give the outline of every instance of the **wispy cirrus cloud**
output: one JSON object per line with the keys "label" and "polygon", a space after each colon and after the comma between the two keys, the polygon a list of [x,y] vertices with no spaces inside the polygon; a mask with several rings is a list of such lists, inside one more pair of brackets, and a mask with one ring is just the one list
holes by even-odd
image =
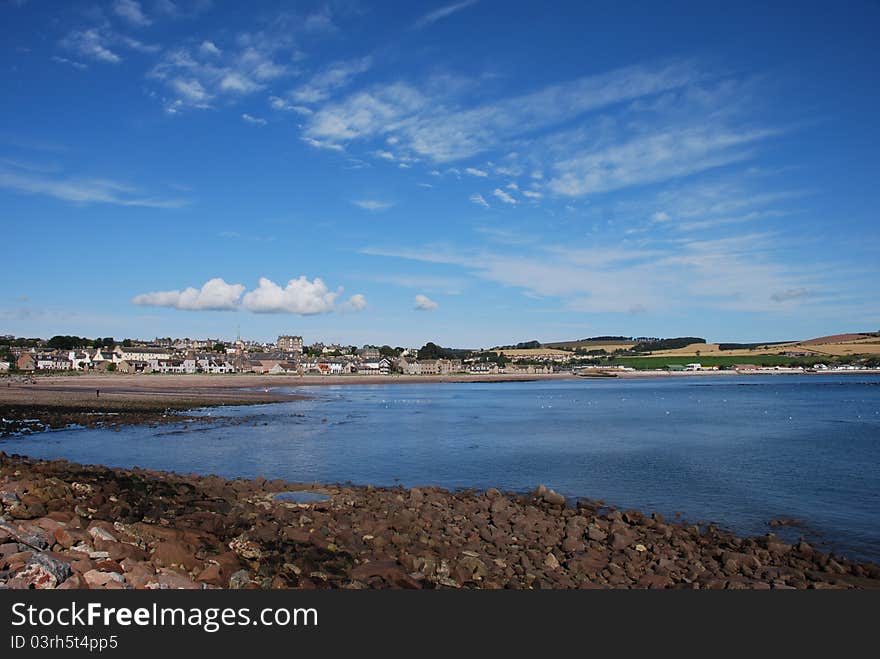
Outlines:
{"label": "wispy cirrus cloud", "polygon": [[422,29],[457,12],[461,11],[477,3],[479,0],[463,0],[463,1],[443,6],[437,9],[427,13],[420,17],[413,25],[413,29]]}
{"label": "wispy cirrus cloud", "polygon": [[354,200],[350,203],[364,210],[373,211],[383,211],[391,208],[394,204],[393,202],[374,199],[362,199],[358,200]]}
{"label": "wispy cirrus cloud", "polygon": [[327,99],[336,91],[345,87],[357,76],[369,70],[372,65],[372,57],[363,57],[356,59],[333,63],[311,77],[308,81],[289,92],[288,96],[297,105],[316,103]]}
{"label": "wispy cirrus cloud", "polygon": [[511,205],[515,205],[519,203],[512,195],[505,191],[497,187],[492,194],[498,199],[506,204]]}
{"label": "wispy cirrus cloud", "polygon": [[134,26],[141,27],[147,26],[152,24],[152,20],[145,15],[140,3],[135,0],[116,0],[113,4],[112,8],[114,13]]}
{"label": "wispy cirrus cloud", "polygon": [[472,203],[476,204],[485,208],[489,208],[490,206],[482,194],[478,193],[474,193],[470,195],[469,199]]}
{"label": "wispy cirrus cloud", "polygon": [[313,138],[341,142],[364,140],[392,134],[398,138],[397,147],[437,162],[447,162],[464,159],[486,151],[505,141],[569,121],[585,113],[615,104],[687,85],[699,79],[701,74],[691,62],[676,62],[659,66],[635,66],[555,84],[537,91],[469,108],[464,105],[461,85],[439,85],[429,82],[421,87],[402,82],[374,86],[355,93],[341,101],[323,106],[307,121],[305,133]]}
{"label": "wispy cirrus cloud", "polygon": [[122,57],[111,49],[111,40],[98,29],[94,28],[85,30],[75,30],[67,34],[61,41],[61,46],[74,51],[85,57],[102,62],[117,64],[122,61]]}
{"label": "wispy cirrus cloud", "polygon": [[[750,312],[778,312],[780,300],[796,304],[809,298],[802,290],[814,291],[823,286],[808,268],[785,263],[767,246],[773,244],[774,236],[750,233],[712,240],[653,241],[640,245],[609,245],[585,247],[547,243],[512,243],[505,249],[476,249],[463,246],[437,245],[406,249],[369,247],[361,250],[362,254],[457,267],[476,278],[517,289],[529,297],[558,299],[566,309],[599,313],[656,313],[672,307],[687,309],[695,308]],[[767,291],[781,291],[784,300],[771,299]]]}
{"label": "wispy cirrus cloud", "polygon": [[13,168],[0,166],[0,187],[31,195],[44,195],[65,201],[87,204],[92,203],[104,203],[122,206],[166,209],[179,208],[189,204],[187,200],[179,198],[168,198],[144,195],[142,191],[133,186],[110,179],[66,176],[24,169],[20,167]]}

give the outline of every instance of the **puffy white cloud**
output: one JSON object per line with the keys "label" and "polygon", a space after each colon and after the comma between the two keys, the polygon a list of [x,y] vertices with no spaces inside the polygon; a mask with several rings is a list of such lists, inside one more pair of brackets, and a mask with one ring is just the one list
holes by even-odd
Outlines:
{"label": "puffy white cloud", "polygon": [[472,167],[469,167],[464,170],[467,174],[478,177],[487,177],[488,175],[487,171],[477,169]]}
{"label": "puffy white cloud", "polygon": [[353,294],[342,306],[343,311],[354,311],[356,312],[364,310],[368,305],[365,296],[362,294]]}
{"label": "puffy white cloud", "polygon": [[258,125],[266,125],[266,120],[262,118],[256,117],[246,113],[242,114],[242,118],[245,122]]}
{"label": "puffy white cloud", "polygon": [[330,291],[320,277],[310,281],[303,275],[296,279],[291,279],[284,288],[265,277],[260,278],[258,288],[247,293],[242,300],[244,308],[257,313],[290,313],[302,315],[314,315],[333,311],[335,301],[342,290]]}
{"label": "puffy white cloud", "polygon": [[430,311],[434,310],[438,308],[439,304],[426,296],[422,294],[417,294],[415,297],[415,309],[419,311]]}
{"label": "puffy white cloud", "polygon": [[240,284],[228,284],[221,278],[213,278],[208,281],[199,289],[191,287],[187,288],[182,291],[178,290],[151,292],[135,296],[131,301],[136,305],[169,307],[184,310],[237,310],[240,297],[246,288]]}
{"label": "puffy white cloud", "polygon": [[217,56],[221,56],[221,51],[212,41],[204,40],[199,48],[200,53],[204,55]]}

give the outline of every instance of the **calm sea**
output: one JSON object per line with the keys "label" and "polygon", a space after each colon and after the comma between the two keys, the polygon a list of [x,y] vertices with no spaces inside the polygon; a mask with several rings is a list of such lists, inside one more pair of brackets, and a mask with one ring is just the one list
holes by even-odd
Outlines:
{"label": "calm sea", "polygon": [[191,423],[154,428],[130,427],[119,430],[71,429],[0,441],[0,450],[43,458],[61,457],[78,462],[235,476],[382,485],[437,485],[453,488],[498,488],[526,492],[541,482],[570,497],[585,497],[698,522],[713,522],[744,535],[767,533],[770,519],[799,519],[803,526],[776,530],[791,540],[802,535],[811,542],[855,558],[880,560],[880,376],[865,375],[815,376],[686,377],[636,380],[576,380],[545,382],[318,386],[297,389],[313,397],[307,401],[206,411],[205,415],[225,417],[215,423]]}

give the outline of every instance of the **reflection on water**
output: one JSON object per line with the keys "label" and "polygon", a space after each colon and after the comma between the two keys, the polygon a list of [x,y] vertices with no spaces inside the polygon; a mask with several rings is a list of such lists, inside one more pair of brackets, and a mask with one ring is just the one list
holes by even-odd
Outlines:
{"label": "reflection on water", "polygon": [[394,384],[305,388],[313,399],[280,404],[205,410],[212,422],[155,428],[131,427],[117,431],[89,429],[67,430],[0,441],[0,450],[47,458],[62,457],[81,462],[249,477],[283,478],[290,481],[422,485],[529,490],[541,482],[570,497],[585,496],[620,506],[681,515],[692,521],[713,521],[745,535],[766,533],[770,519],[800,519],[805,527],[777,527],[773,531],[795,537],[800,534],[856,557],[880,559],[880,376],[850,375],[845,376],[765,376],[644,380],[580,380],[522,383]]}

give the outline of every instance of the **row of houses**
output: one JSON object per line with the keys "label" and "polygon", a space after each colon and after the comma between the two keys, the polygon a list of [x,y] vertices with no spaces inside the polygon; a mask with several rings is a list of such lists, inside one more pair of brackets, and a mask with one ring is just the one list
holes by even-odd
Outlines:
{"label": "row of houses", "polygon": [[532,374],[553,372],[553,365],[541,365],[508,363],[504,368],[493,362],[452,359],[416,359],[410,350],[405,356],[392,359],[367,350],[358,355],[326,357],[305,357],[295,352],[219,353],[199,354],[191,350],[183,354],[162,346],[148,346],[130,347],[117,346],[112,350],[105,348],[39,352],[35,351],[23,352],[17,358],[16,367],[23,371],[45,370],[50,371],[107,371],[112,370],[122,373],[194,374],[198,373],[215,374],[241,373],[307,375],[387,375],[393,373],[408,375],[428,375],[513,373]]}

